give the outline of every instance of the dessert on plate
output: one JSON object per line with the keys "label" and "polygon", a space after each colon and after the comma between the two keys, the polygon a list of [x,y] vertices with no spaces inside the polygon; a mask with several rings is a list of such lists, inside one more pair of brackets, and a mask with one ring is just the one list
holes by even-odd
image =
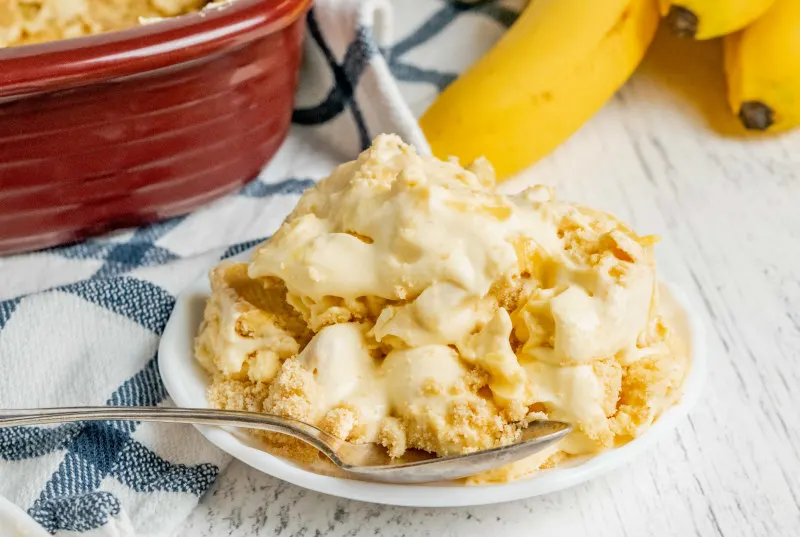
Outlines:
{"label": "dessert on plate", "polygon": [[17,46],[77,37],[129,28],[148,21],[180,15],[199,10],[209,5],[223,3],[206,0],[1,0],[0,5],[0,47]]}
{"label": "dessert on plate", "polygon": [[[208,395],[213,407],[271,413],[306,421],[350,442],[379,442],[395,458],[414,448],[442,456],[495,447],[515,440],[522,426],[534,419],[554,419],[573,424],[575,431],[550,449],[532,458],[470,478],[470,483],[505,482],[574,457],[600,452],[635,438],[679,398],[689,358],[660,314],[652,236],[640,236],[608,213],[555,199],[552,189],[537,185],[512,196],[497,193],[491,164],[480,158],[468,166],[420,155],[394,135],[381,135],[354,161],[341,165],[306,193],[275,234],[255,250],[249,263],[224,262],[210,272],[212,291],[196,341],[196,358],[213,378]],[[311,464],[323,456],[299,441],[271,433],[260,433],[272,452]]]}

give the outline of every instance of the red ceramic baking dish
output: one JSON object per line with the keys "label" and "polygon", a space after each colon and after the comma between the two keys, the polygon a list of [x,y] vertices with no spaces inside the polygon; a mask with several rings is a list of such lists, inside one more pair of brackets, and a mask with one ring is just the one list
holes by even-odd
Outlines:
{"label": "red ceramic baking dish", "polygon": [[230,5],[122,31],[35,45],[0,49],[0,253],[19,252],[77,240],[112,229],[133,226],[184,213],[237,188],[253,178],[279,147],[289,129],[309,0],[234,0]]}

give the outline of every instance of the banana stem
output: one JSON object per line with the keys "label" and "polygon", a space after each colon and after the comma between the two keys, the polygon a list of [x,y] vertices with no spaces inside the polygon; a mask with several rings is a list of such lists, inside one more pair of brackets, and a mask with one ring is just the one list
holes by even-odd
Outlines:
{"label": "banana stem", "polygon": [[739,111],[739,117],[742,123],[747,129],[764,131],[770,127],[774,122],[774,111],[767,105],[759,101],[746,101],[741,104]]}
{"label": "banana stem", "polygon": [[698,18],[696,14],[687,8],[679,5],[672,5],[665,19],[669,28],[674,35],[684,38],[695,38],[698,30]]}

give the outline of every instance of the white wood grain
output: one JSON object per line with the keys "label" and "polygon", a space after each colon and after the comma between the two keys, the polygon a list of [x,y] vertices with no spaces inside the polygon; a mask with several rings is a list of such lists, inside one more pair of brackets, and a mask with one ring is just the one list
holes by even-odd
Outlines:
{"label": "white wood grain", "polygon": [[[403,509],[351,502],[306,491],[233,463],[187,523],[180,536],[312,536],[335,535],[421,536],[522,535],[529,536],[653,536],[800,537],[800,204],[800,132],[764,140],[743,140],[722,136],[709,128],[703,110],[669,85],[647,63],[625,88],[573,138],[508,186],[513,189],[536,181],[557,186],[561,196],[611,210],[643,232],[662,235],[657,255],[662,275],[692,293],[709,329],[710,376],[703,400],[674,434],[645,457],[613,475],[561,493],[502,505],[459,509]],[[714,69],[718,60],[713,51],[705,60]]]}

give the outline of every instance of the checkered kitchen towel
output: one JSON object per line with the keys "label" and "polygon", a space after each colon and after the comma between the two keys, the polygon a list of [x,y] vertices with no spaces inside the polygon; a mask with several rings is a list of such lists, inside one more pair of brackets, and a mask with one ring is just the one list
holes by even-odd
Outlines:
{"label": "checkered kitchen towel", "polygon": [[[344,159],[352,159],[380,132],[395,132],[424,151],[427,145],[413,118],[462,70],[490,46],[514,19],[520,2],[450,2],[436,0],[318,0],[308,19],[307,49],[292,130],[282,149],[260,176],[237,193],[186,216],[142,228],[32,254],[0,258],[0,408],[82,405],[152,405],[171,404],[157,371],[157,342],[180,290],[218,260],[248,248],[274,231],[296,202],[300,193]],[[22,507],[49,532],[60,535],[123,536],[171,536],[229,460],[189,426],[110,423],[68,424],[51,428],[0,429],[0,494]],[[0,528],[0,537],[6,537],[9,528]]]}

